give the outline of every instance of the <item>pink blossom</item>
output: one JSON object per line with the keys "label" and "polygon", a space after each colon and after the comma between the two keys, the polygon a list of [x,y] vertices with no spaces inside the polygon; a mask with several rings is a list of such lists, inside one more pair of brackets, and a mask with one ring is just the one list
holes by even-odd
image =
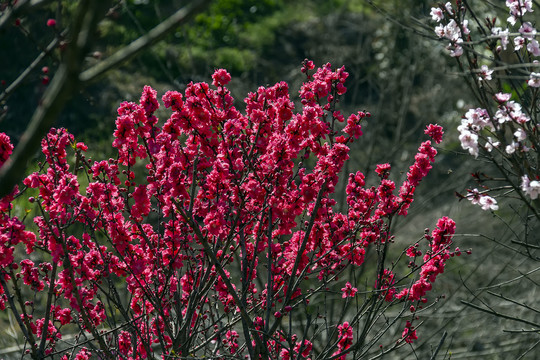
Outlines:
{"label": "pink blossom", "polygon": [[[337,350],[331,355],[336,355],[350,348],[353,342],[353,330],[351,326],[350,326],[348,322],[344,322],[343,324],[338,325],[338,343]],[[346,360],[346,355],[341,356],[337,358],[340,360]]]}
{"label": "pink blossom", "polygon": [[224,86],[228,84],[231,80],[231,77],[229,73],[224,69],[217,69],[212,76],[213,82],[212,84],[215,86]]}
{"label": "pink blossom", "polygon": [[226,343],[229,348],[230,355],[231,354],[235,354],[237,351],[239,347],[238,341],[239,335],[236,331],[232,330],[228,330],[225,335],[226,335]]}
{"label": "pink blossom", "polygon": [[530,87],[534,87],[536,88],[540,87],[540,73],[531,72],[530,77],[527,83]]}
{"label": "pink blossom", "polygon": [[468,27],[468,20],[466,19],[465,18],[462,22],[461,27],[462,35],[469,35],[470,33],[470,31]]}
{"label": "pink blossom", "polygon": [[450,52],[449,53],[451,57],[461,57],[459,56],[463,55],[463,49],[460,45],[456,44],[457,45],[451,46],[449,48]]}
{"label": "pink blossom", "polygon": [[452,6],[453,5],[449,2],[446,2],[444,6],[445,6],[445,9],[449,15],[453,15],[454,13]]}
{"label": "pink blossom", "polygon": [[519,147],[519,143],[513,141],[505,147],[505,152],[509,155],[513,154]]}
{"label": "pink blossom", "polygon": [[72,309],[66,308],[62,309],[58,306],[54,312],[55,318],[55,319],[59,321],[61,325],[66,325],[72,321],[71,310]]}
{"label": "pink blossom", "polygon": [[391,166],[390,164],[386,163],[384,164],[378,164],[375,171],[378,175],[380,177],[384,179],[387,179],[390,174]]}
{"label": "pink blossom", "polygon": [[431,137],[437,144],[441,143],[443,134],[443,130],[442,126],[435,124],[429,124],[425,130],[424,133]]}
{"label": "pink blossom", "polygon": [[86,152],[88,148],[89,147],[82,142],[79,142],[76,144],[76,148],[82,151],[85,151]]}
{"label": "pink blossom", "polygon": [[310,60],[306,59],[303,62],[303,64],[301,70],[302,73],[306,73],[310,70],[313,70],[315,67],[314,62]]}
{"label": "pink blossom", "polygon": [[147,216],[150,211],[150,200],[147,193],[147,187],[144,185],[139,185],[133,193],[133,198],[135,202],[131,209],[131,215],[136,219],[142,219],[143,216]]}
{"label": "pink blossom", "polygon": [[521,188],[523,192],[527,195],[533,200],[537,199],[540,194],[540,181],[536,180],[531,181],[527,175],[523,175],[522,178]]}
{"label": "pink blossom", "polygon": [[499,27],[494,27],[491,29],[492,35],[500,37],[502,49],[506,50],[509,42],[509,33],[510,33],[508,29],[503,29]]}
{"label": "pink blossom", "polygon": [[118,340],[118,344],[120,353],[126,356],[130,353],[131,349],[131,337],[130,333],[126,331],[122,331],[119,335]]}
{"label": "pink blossom", "polygon": [[75,357],[75,360],[89,360],[91,356],[91,352],[86,349],[87,348],[82,348],[77,354]]}
{"label": "pink blossom", "polygon": [[497,200],[496,200],[490,196],[486,195],[485,193],[481,193],[477,188],[472,190],[467,190],[469,194],[468,193],[467,197],[473,205],[480,205],[482,208],[482,210],[498,210],[499,206],[497,204]]}
{"label": "pink blossom", "polygon": [[495,99],[500,103],[504,103],[511,99],[511,96],[513,96],[509,93],[496,93],[495,95]]}
{"label": "pink blossom", "polygon": [[406,326],[404,329],[402,333],[402,337],[407,343],[411,343],[418,339],[416,332],[416,331],[409,320],[406,322]]}
{"label": "pink blossom", "polygon": [[477,188],[475,188],[471,190],[469,189],[466,191],[468,192],[467,199],[470,200],[473,205],[480,204],[480,200],[483,195]]}
{"label": "pink blossom", "polygon": [[174,111],[180,111],[182,108],[183,104],[182,95],[180,92],[174,91],[168,91],[163,95],[162,100],[166,108],[170,108]]}
{"label": "pink blossom", "polygon": [[444,37],[450,40],[455,41],[456,41],[461,38],[461,30],[459,26],[456,22],[456,21],[452,19],[448,23],[448,24],[444,26]]}
{"label": "pink blossom", "polygon": [[347,282],[345,285],[345,287],[341,289],[342,293],[342,298],[353,297],[354,297],[358,290],[349,283],[351,282]]}
{"label": "pink blossom", "polygon": [[428,291],[430,291],[438,275],[444,272],[445,263],[450,257],[449,246],[451,243],[452,237],[455,232],[455,222],[447,217],[444,217],[438,220],[437,226],[430,235],[426,235],[426,238],[430,239],[430,243],[431,251],[424,255],[424,264],[421,266],[420,277],[410,288],[406,288],[394,296],[398,299],[407,298],[412,301],[417,301],[422,299]]}
{"label": "pink blossom", "polygon": [[481,68],[480,72],[480,76],[478,78],[479,81],[488,80],[492,80],[492,76],[493,70],[490,70],[487,65],[482,65]]}
{"label": "pink blossom", "polygon": [[48,19],[46,24],[47,24],[48,27],[55,27],[56,25],[56,20],[51,18],[52,19]]}
{"label": "pink blossom", "polygon": [[384,269],[384,272],[381,278],[376,281],[375,286],[380,292],[380,296],[386,300],[384,301],[390,302],[394,299],[396,292],[396,288],[394,287],[395,281],[395,275],[392,271],[388,269]]}
{"label": "pink blossom", "polygon": [[4,132],[0,133],[0,167],[5,163],[10,156],[14,148],[10,141],[10,139]]}
{"label": "pink blossom", "polygon": [[434,31],[439,38],[443,38],[445,36],[445,32],[444,25],[440,24],[434,28]]}
{"label": "pink blossom", "polygon": [[532,5],[532,0],[506,0],[506,5],[509,9],[510,15],[507,20],[511,25],[515,25],[518,18],[523,16],[527,12],[533,12]]}
{"label": "pink blossom", "polygon": [[[313,344],[308,340],[304,340],[304,342],[303,343],[299,342],[296,344],[294,349],[296,353],[299,353],[305,358],[307,359],[309,357],[313,347]],[[302,349],[302,352],[300,353],[300,349]]]}
{"label": "pink blossom", "polygon": [[444,19],[444,15],[442,9],[437,7],[432,7],[430,13],[431,17],[432,15],[432,20],[439,22]]}
{"label": "pink blossom", "polygon": [[[56,339],[60,339],[62,336],[58,331],[51,320],[50,322],[50,319],[47,325],[47,340],[49,340],[52,344]],[[43,318],[41,319],[37,319],[35,323],[37,328],[37,333],[35,334],[39,337],[42,337],[43,335],[44,330],[45,326],[45,319]]]}
{"label": "pink blossom", "polygon": [[461,143],[461,145],[464,150],[468,150],[470,154],[476,157],[477,157],[479,153],[478,144],[478,135],[469,131],[466,131],[466,130],[461,132],[459,139]]}
{"label": "pink blossom", "polygon": [[406,255],[411,258],[413,258],[418,257],[422,255],[422,253],[419,249],[418,251],[418,244],[417,242],[414,246],[410,246],[406,251]]}
{"label": "pink blossom", "polygon": [[532,40],[530,40],[527,45],[527,51],[533,55],[534,56],[540,56],[540,45],[538,41],[534,39]]}
{"label": "pink blossom", "polygon": [[143,108],[147,117],[151,116],[151,114],[155,112],[159,107],[159,104],[156,98],[157,95],[157,91],[153,89],[149,86],[144,86],[142,94],[140,100],[140,104]]}
{"label": "pink blossom", "polygon": [[495,199],[489,196],[485,195],[481,196],[483,197],[480,197],[479,203],[482,209],[485,210],[494,210],[492,211],[498,210],[499,206],[498,208],[497,202]]}
{"label": "pink blossom", "polygon": [[465,113],[464,117],[461,122],[461,124],[458,128],[458,131],[462,132],[465,131],[471,131],[477,132],[487,126],[490,126],[491,124],[490,118],[487,110],[480,108],[470,109]]}
{"label": "pink blossom", "polygon": [[518,50],[522,49],[526,42],[525,43],[525,38],[524,38],[520,36],[516,36],[514,39],[514,50],[516,51],[520,51]]}
{"label": "pink blossom", "polygon": [[358,139],[362,134],[361,126],[360,124],[362,117],[358,116],[359,115],[352,114],[347,120],[347,125],[344,129],[343,132],[349,135],[354,139]]}
{"label": "pink blossom", "polygon": [[486,141],[485,145],[484,145],[487,151],[490,152],[494,149],[492,148],[498,148],[500,144],[500,142],[498,141],[494,141],[492,138],[488,136]]}
{"label": "pink blossom", "polygon": [[534,37],[536,34],[536,29],[532,26],[530,22],[524,22],[519,29],[519,33],[521,33],[523,37],[530,40],[534,39]]}
{"label": "pink blossom", "polygon": [[522,141],[526,139],[527,137],[527,135],[524,129],[522,128],[518,128],[513,134],[517,141]]}
{"label": "pink blossom", "polygon": [[38,292],[44,290],[44,284],[39,275],[39,271],[37,267],[35,267],[33,262],[29,259],[25,259],[20,262],[21,268],[21,273],[23,276],[23,280],[24,284],[29,285],[31,289]]}

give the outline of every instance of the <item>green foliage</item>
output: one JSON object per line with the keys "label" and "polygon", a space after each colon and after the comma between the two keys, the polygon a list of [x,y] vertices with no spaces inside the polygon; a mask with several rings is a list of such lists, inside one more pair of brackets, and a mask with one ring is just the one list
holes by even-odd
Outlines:
{"label": "green foliage", "polygon": [[245,29],[248,24],[255,23],[260,19],[283,7],[283,0],[250,0],[246,1],[238,0],[227,0],[223,1],[213,2],[205,12],[197,16],[193,28],[189,30],[190,35],[196,35],[199,40],[213,47],[226,46],[233,46],[238,44],[238,34]]}
{"label": "green foliage", "polygon": [[234,48],[225,47],[216,52],[216,67],[225,68],[230,69],[231,73],[240,73],[243,71],[248,71],[252,69],[256,66],[255,60],[255,56],[248,50],[238,50]]}

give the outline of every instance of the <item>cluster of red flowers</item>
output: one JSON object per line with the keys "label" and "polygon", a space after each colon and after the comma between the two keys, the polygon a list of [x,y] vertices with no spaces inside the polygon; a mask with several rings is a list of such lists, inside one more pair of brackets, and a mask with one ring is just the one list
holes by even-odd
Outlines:
{"label": "cluster of red flowers", "polygon": [[[118,110],[113,146],[119,151],[116,159],[91,161],[85,155],[87,148],[64,129],[52,129],[41,144],[47,165],[24,180],[24,186],[40,192],[34,200],[42,213],[34,218],[39,230],[37,238],[4,205],[0,220],[1,309],[5,309],[10,287],[19,288],[18,277],[38,296],[49,294],[52,305],[42,318],[34,320],[26,307],[15,308],[28,335],[32,351],[37,351],[38,338],[46,337],[46,353],[53,353],[64,329],[73,324],[92,334],[98,349],[106,357],[118,353],[127,358],[145,358],[158,347],[161,354],[187,355],[199,352],[215,356],[272,354],[272,358],[310,358],[318,331],[304,338],[284,331],[279,325],[284,315],[304,314],[311,298],[318,294],[310,287],[319,280],[341,291],[336,277],[347,268],[362,266],[367,248],[390,241],[388,221],[392,216],[407,214],[416,186],[431,168],[436,152],[429,140],[423,143],[397,195],[395,183],[389,179],[390,164],[379,165],[376,170],[381,178],[378,186],[366,187],[362,172],[351,174],[346,188],[347,211],[338,213],[332,196],[349,153],[348,145],[362,134],[360,122],[371,115],[362,111],[346,119],[334,106],[346,90],[344,83],[348,75],[344,68],[333,71],[329,63],[313,72],[314,65],[307,61],[303,69],[309,78],[299,91],[303,106],[296,114],[285,82],[248,94],[245,113],[239,112],[227,87],[231,75],[221,68],[212,77],[215,90],[205,83],[190,83],[184,94],[169,90],[161,100],[173,113],[161,127],[155,113],[159,106],[156,91],[146,85],[139,103],[123,102]],[[409,301],[423,298],[438,274],[443,271],[453,231],[453,221],[443,218],[430,237],[431,250],[426,253],[418,282],[397,294],[394,274],[388,268],[376,288],[386,301]],[[344,360],[354,341],[353,332],[357,319],[334,324],[338,340],[329,350]],[[28,252],[41,251],[50,259],[38,265],[28,259],[17,262],[13,251],[19,243],[25,244]],[[0,135],[0,160],[5,161],[13,149],[5,135]],[[344,302],[355,296],[356,290],[349,282],[343,289]],[[432,126],[426,131],[438,143],[443,130]],[[70,152],[74,152],[78,165],[70,166]],[[83,347],[77,358],[88,358],[89,354]],[[407,332],[407,341],[414,338]]]}

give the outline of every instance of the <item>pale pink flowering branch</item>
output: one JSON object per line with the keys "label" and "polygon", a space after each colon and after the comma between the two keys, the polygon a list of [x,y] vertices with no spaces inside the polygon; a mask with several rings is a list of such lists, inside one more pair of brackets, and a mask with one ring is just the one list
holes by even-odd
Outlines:
{"label": "pale pink flowering branch", "polygon": [[[502,8],[505,13],[500,17],[477,13],[474,1],[456,1],[451,12],[438,5],[431,13],[432,20],[437,22],[433,28],[440,34],[453,21],[474,22],[467,40],[460,43],[463,53],[454,59],[473,97],[473,107],[465,112],[457,129],[462,149],[483,162],[482,171],[473,171],[472,176],[478,187],[469,189],[465,195],[457,194],[460,199],[467,199],[485,211],[495,212],[494,218],[501,221],[492,227],[501,226],[512,235],[507,237],[500,231],[494,237],[482,236],[520,256],[508,261],[507,266],[520,267],[520,273],[528,273],[523,266],[529,265],[538,268],[538,241],[536,235],[540,218],[540,159],[537,154],[540,147],[540,115],[538,106],[540,99],[538,72],[540,49],[538,38],[536,6],[538,2],[530,0],[507,0]],[[510,281],[498,283],[513,286],[506,291],[515,292],[525,289],[519,295],[507,296],[488,291],[488,300],[482,294],[489,286],[470,291],[475,301],[461,301],[467,306],[500,318],[530,325],[530,317],[537,316],[537,311],[529,306],[524,299],[532,294],[522,279],[530,280],[527,274]],[[501,309],[503,301],[511,305],[515,314],[511,316]],[[494,3],[488,6],[489,12],[497,14],[498,5]],[[505,333],[524,334],[518,331],[504,329]],[[523,358],[531,348],[518,356]],[[441,16],[434,16],[441,10]]]}
{"label": "pale pink flowering branch", "polygon": [[[431,16],[438,24],[434,30],[441,36],[456,42],[463,34],[458,25],[459,21],[465,24],[469,15],[475,22],[480,32],[467,34],[469,41],[462,47],[468,56],[455,59],[461,68],[471,68],[471,79],[465,79],[481,106],[468,110],[458,126],[459,138],[462,148],[475,157],[486,157],[493,163],[526,206],[532,211],[536,218],[540,219],[539,205],[535,198],[529,197],[530,192],[521,179],[525,176],[532,176],[534,181],[538,180],[540,174],[537,166],[538,154],[537,150],[540,145],[538,115],[537,108],[534,104],[538,100],[529,101],[527,97],[538,99],[536,69],[538,61],[534,58],[540,56],[538,41],[536,40],[537,32],[532,22],[525,19],[533,10],[533,1],[510,0],[505,3],[510,15],[507,20],[507,28],[496,26],[497,18],[487,19],[482,22],[468,2],[458,3],[457,7],[450,4],[432,8]],[[521,73],[525,73],[524,81],[529,87],[523,91],[511,83],[518,98],[513,100],[511,94],[503,90],[503,83],[493,70],[511,75],[515,67]],[[479,205],[485,210],[498,210],[497,200],[483,191],[481,196],[475,193],[466,196],[474,203]],[[500,58],[500,53],[512,40],[515,44],[516,58],[519,63],[512,66],[506,66]],[[479,53],[474,49],[475,44],[485,44],[493,56],[495,67],[479,63]],[[508,132],[512,133],[512,138],[504,135]],[[524,108],[523,103],[531,104]]]}

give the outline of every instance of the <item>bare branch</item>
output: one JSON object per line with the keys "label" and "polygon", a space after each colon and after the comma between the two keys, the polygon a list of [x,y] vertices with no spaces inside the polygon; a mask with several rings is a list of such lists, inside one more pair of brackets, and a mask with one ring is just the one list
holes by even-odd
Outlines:
{"label": "bare branch", "polygon": [[22,14],[28,13],[30,11],[35,10],[40,7],[49,4],[54,0],[27,0],[25,1],[20,1],[17,5],[10,9],[5,11],[5,12],[0,18],[0,28],[1,28],[10,22],[13,18],[18,16]]}
{"label": "bare branch", "polygon": [[79,87],[79,75],[84,56],[89,49],[98,22],[103,18],[105,11],[109,7],[110,1],[102,1],[96,2],[87,0],[80,3],[77,14],[73,22],[74,26],[70,35],[70,42],[65,59],[59,68],[44,95],[20,141],[11,157],[0,169],[0,198],[11,192],[14,186],[21,180],[26,168],[28,160],[33,157],[40,143],[41,139],[57,118],[67,102]]}
{"label": "bare branch", "polygon": [[94,80],[108,71],[118,66],[124,62],[132,58],[142,51],[156,43],[181,24],[187,21],[191,18],[208,4],[211,0],[199,0],[182,8],[144,35],[118,51],[109,57],[81,73],[79,78],[82,83],[87,83]]}
{"label": "bare branch", "polygon": [[494,310],[484,308],[475,304],[462,300],[461,299],[461,303],[478,310],[493,315],[497,317],[503,318],[511,320],[518,322],[521,322],[535,327],[536,328],[540,328],[540,324],[523,319],[516,317],[500,313]]}
{"label": "bare branch", "polygon": [[435,360],[438,353],[442,347],[443,344],[446,338],[447,334],[447,333],[445,330],[438,345],[435,351],[431,357],[430,360]]}
{"label": "bare branch", "polygon": [[42,60],[56,48],[60,41],[61,37],[57,37],[52,40],[49,44],[34,60],[5,90],[5,91],[0,94],[0,103],[5,99],[10,96],[12,92],[22,84],[22,83],[33,70],[38,67]]}
{"label": "bare branch", "polygon": [[[187,21],[207,4],[210,0],[199,0],[179,10],[148,33],[117,52],[107,59],[81,73],[83,57],[90,49],[90,44],[98,22],[100,21],[109,7],[111,1],[102,1],[92,4],[92,8],[100,8],[95,12],[91,11],[81,12],[81,18],[74,21],[74,27],[70,42],[69,52],[66,60],[62,63],[46,91],[28,126],[10,159],[4,165],[0,170],[0,197],[6,196],[21,179],[28,162],[37,151],[40,141],[57,118],[67,102],[77,90],[106,72],[135,56],[143,50],[151,46],[183,22]],[[34,6],[45,4],[48,0],[24,2],[17,9],[23,5]],[[0,21],[7,21],[6,14]],[[81,8],[88,6],[82,1]],[[40,61],[39,55],[33,64]],[[50,43],[49,47],[55,44]]]}

